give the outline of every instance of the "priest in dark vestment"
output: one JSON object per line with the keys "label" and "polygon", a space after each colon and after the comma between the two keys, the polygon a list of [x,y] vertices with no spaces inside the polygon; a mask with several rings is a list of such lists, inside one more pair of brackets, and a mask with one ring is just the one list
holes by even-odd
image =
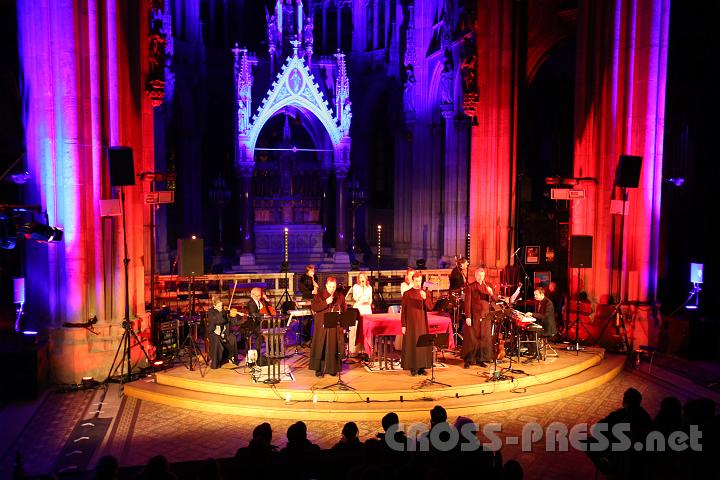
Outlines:
{"label": "priest in dark vestment", "polygon": [[422,283],[422,272],[415,272],[412,278],[412,287],[403,294],[401,306],[401,318],[403,338],[401,356],[401,365],[404,370],[410,370],[411,375],[425,375],[425,368],[432,368],[432,352],[431,347],[416,347],[418,339],[421,335],[428,333],[427,312],[432,310],[433,304],[429,294],[421,289]]}
{"label": "priest in dark vestment", "polygon": [[475,281],[467,286],[465,290],[465,308],[466,318],[461,355],[464,360],[464,368],[468,368],[471,364],[476,363],[482,367],[486,366],[485,362],[491,362],[494,358],[492,331],[492,320],[487,318],[491,308],[490,302],[497,300],[492,288],[485,281],[486,272],[482,266],[475,271]]}
{"label": "priest in dark vestment", "polygon": [[344,351],[344,332],[341,326],[326,329],[324,325],[325,315],[330,312],[344,313],[347,308],[344,295],[337,291],[337,282],[333,276],[327,278],[325,286],[319,290],[312,300],[311,309],[314,313],[314,320],[315,328],[310,351],[309,369],[316,371],[316,377],[321,377],[325,374],[336,375],[342,366],[339,355]]}

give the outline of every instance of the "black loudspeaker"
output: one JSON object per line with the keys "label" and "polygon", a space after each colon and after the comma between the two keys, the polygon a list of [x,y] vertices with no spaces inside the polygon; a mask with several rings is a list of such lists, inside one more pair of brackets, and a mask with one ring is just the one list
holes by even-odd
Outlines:
{"label": "black loudspeaker", "polygon": [[133,150],[129,147],[109,147],[108,152],[110,183],[112,187],[135,185],[135,181],[133,157]]}
{"label": "black loudspeaker", "polygon": [[638,188],[642,162],[642,157],[640,156],[621,155],[616,169],[615,186],[627,188]]}
{"label": "black loudspeaker", "polygon": [[570,247],[571,253],[571,257],[570,268],[592,268],[592,244],[593,238],[592,236],[578,235],[573,235],[571,238],[571,243]]}
{"label": "black loudspeaker", "polygon": [[204,274],[204,243],[202,239],[196,238],[189,238],[187,239],[178,239],[178,274],[181,276],[195,276]]}

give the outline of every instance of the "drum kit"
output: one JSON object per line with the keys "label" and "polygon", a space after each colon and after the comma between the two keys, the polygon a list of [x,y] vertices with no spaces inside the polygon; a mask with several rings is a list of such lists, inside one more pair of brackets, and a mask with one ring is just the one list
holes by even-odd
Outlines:
{"label": "drum kit", "polygon": [[[529,325],[533,323],[534,319],[527,317],[521,312],[512,308],[522,284],[500,284],[495,288],[506,295],[498,295],[498,301],[493,304],[496,312],[492,317],[494,325],[493,331],[495,344],[499,342],[499,338],[508,343],[517,344],[517,338],[526,331]],[[465,291],[463,287],[455,290],[448,290],[446,294],[442,294],[435,303],[433,310],[437,312],[448,313],[452,316],[453,333],[455,337],[455,344],[459,345],[462,338],[461,327],[464,319],[465,305]],[[516,348],[512,348],[508,351],[514,352]]]}

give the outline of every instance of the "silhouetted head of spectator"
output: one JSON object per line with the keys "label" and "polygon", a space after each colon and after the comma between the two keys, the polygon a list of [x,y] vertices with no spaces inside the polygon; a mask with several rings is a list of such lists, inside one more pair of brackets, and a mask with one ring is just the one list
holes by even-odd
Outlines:
{"label": "silhouetted head of spectator", "polygon": [[268,445],[272,442],[272,429],[270,423],[264,422],[254,428],[252,436],[254,442],[260,443]]}
{"label": "silhouetted head of spectator", "polygon": [[454,423],[454,426],[459,432],[465,424],[474,424],[473,420],[467,417],[463,416],[458,416]]}
{"label": "silhouetted head of spectator", "polygon": [[205,480],[219,480],[223,478],[221,472],[220,466],[216,459],[209,458],[202,462],[198,476],[198,478]]}
{"label": "silhouetted head of spectator", "polygon": [[520,463],[515,460],[508,460],[503,467],[502,480],[522,480],[524,475],[522,467]]}
{"label": "silhouetted head of spectator", "polygon": [[387,432],[391,426],[399,424],[399,419],[398,415],[394,412],[388,412],[382,419],[381,423],[384,431]]}
{"label": "silhouetted head of spectator", "polygon": [[307,438],[307,428],[303,421],[298,421],[290,426],[287,431],[287,436],[288,444],[299,444],[304,442]]}
{"label": "silhouetted head of spectator", "polygon": [[637,409],[641,404],[642,400],[642,396],[640,392],[636,389],[631,387],[626,390],[623,397],[623,407],[627,409]]}
{"label": "silhouetted head of spectator", "polygon": [[662,418],[668,420],[674,420],[681,421],[682,417],[682,406],[680,400],[676,397],[665,397],[661,403],[660,409],[658,413],[658,418]]}
{"label": "silhouetted head of spectator", "polygon": [[447,412],[442,406],[436,405],[430,412],[431,424],[433,426],[443,422],[447,422]]}
{"label": "silhouetted head of spectator", "polygon": [[158,455],[149,459],[144,469],[144,478],[150,478],[157,479],[170,478],[175,477],[169,473],[169,464],[166,458],[162,455]]}
{"label": "silhouetted head of spectator", "polygon": [[701,429],[712,422],[715,412],[715,404],[713,400],[706,398],[687,400],[684,407],[685,425],[698,425]]}
{"label": "silhouetted head of spectator", "polygon": [[357,440],[359,431],[358,427],[355,422],[347,422],[342,429],[342,435],[346,441],[353,441]]}
{"label": "silhouetted head of spectator", "polygon": [[113,480],[117,478],[118,474],[119,462],[115,457],[111,456],[104,456],[98,460],[95,469],[95,480]]}
{"label": "silhouetted head of spectator", "polygon": [[[378,439],[370,438],[365,441],[365,446],[364,450],[365,456],[365,461],[366,465],[377,465],[381,463],[384,451],[383,443]],[[379,478],[378,476],[373,478]]]}

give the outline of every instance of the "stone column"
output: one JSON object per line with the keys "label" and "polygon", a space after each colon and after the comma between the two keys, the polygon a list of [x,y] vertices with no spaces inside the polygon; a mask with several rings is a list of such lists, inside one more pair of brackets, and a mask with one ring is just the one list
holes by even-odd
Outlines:
{"label": "stone column", "polygon": [[[124,256],[122,222],[100,217],[100,200],[115,195],[108,187],[107,145],[125,145],[133,148],[135,173],[153,169],[153,132],[151,99],[134,87],[145,83],[148,71],[148,50],[147,7],[115,1],[78,0],[62,2],[42,1],[17,3],[19,50],[28,109],[24,118],[28,168],[33,180],[26,187],[25,202],[38,205],[46,212],[50,226],[64,228],[64,240],[51,244],[26,241],[27,316],[50,340],[50,361],[57,383],[76,383],[83,375],[105,378],[122,332],[121,324],[125,311]],[[148,318],[145,312],[144,216],[148,210],[143,201],[142,185],[126,187],[125,222],[129,257],[128,292],[131,325],[142,337]],[[82,323],[97,315],[99,335],[95,336],[84,330],[62,328],[62,322]],[[132,32],[124,29],[130,24],[141,25]],[[133,361],[139,360],[140,352],[132,349]]]}
{"label": "stone column", "polygon": [[[597,184],[586,188],[586,199],[573,207],[571,229],[572,235],[593,235],[593,267],[581,273],[582,287],[595,302],[607,303],[611,294],[617,290],[617,276],[621,273],[622,288],[620,298],[640,305],[638,319],[631,332],[636,344],[655,342],[657,323],[654,319],[649,322],[656,299],[662,170],[662,155],[670,0],[647,1],[617,0],[613,2],[580,2],[578,12],[577,75],[575,105],[575,176],[597,178]],[[616,167],[621,154],[640,155],[643,159],[639,188],[629,189],[623,239],[623,263],[619,264],[620,217],[610,214],[611,199],[621,199],[614,184]],[[578,274],[571,269],[571,278]]]}
{"label": "stone column", "polygon": [[497,2],[493,0],[481,0],[478,6],[477,47],[478,69],[476,69],[478,95],[476,125],[471,128],[470,202],[470,224],[471,242],[470,255],[474,264],[482,262],[491,267],[503,267],[509,262],[514,188],[514,175],[516,159],[515,145],[517,128],[516,112],[517,94],[517,67],[514,61],[515,12],[513,2]]}

